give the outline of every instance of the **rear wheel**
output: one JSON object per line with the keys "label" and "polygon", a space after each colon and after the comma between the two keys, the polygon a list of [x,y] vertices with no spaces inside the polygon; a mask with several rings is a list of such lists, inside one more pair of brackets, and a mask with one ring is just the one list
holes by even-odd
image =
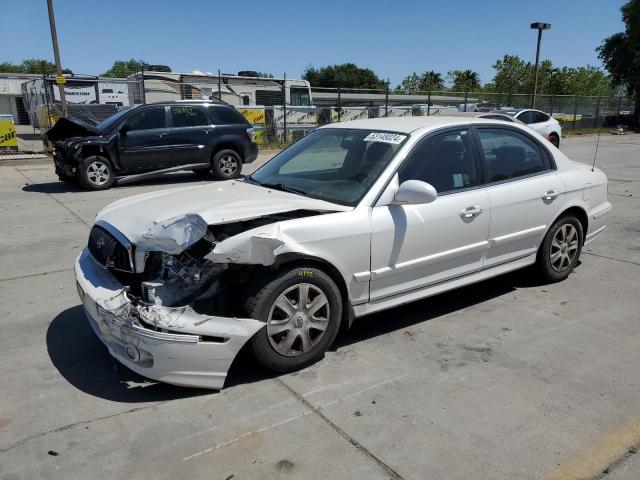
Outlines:
{"label": "rear wheel", "polygon": [[97,156],[91,156],[82,160],[79,165],[78,179],[81,185],[85,188],[91,190],[103,190],[111,188],[115,181],[115,173],[112,165],[108,158]]}
{"label": "rear wheel", "polygon": [[339,329],[342,312],[341,293],[333,280],[321,270],[314,268],[299,267],[278,273],[275,277],[259,282],[253,294],[248,297],[246,305],[246,313],[251,317],[267,323],[266,327],[258,332],[250,341],[250,347],[255,357],[264,367],[277,372],[286,372],[296,370],[312,364],[321,358],[333,342]]}
{"label": "rear wheel", "polygon": [[564,215],[555,222],[547,233],[539,250],[536,264],[540,273],[544,279],[550,282],[557,282],[566,279],[573,270],[577,263],[580,255],[583,244],[584,235],[581,222],[574,215]]}
{"label": "rear wheel", "polygon": [[558,135],[554,133],[553,133],[548,136],[549,141],[557,148],[559,148],[560,143],[560,139]]}
{"label": "rear wheel", "polygon": [[216,178],[223,180],[227,180],[236,178],[240,175],[242,167],[242,160],[240,156],[236,151],[229,149],[225,149],[218,152],[213,156],[212,165],[212,170]]}

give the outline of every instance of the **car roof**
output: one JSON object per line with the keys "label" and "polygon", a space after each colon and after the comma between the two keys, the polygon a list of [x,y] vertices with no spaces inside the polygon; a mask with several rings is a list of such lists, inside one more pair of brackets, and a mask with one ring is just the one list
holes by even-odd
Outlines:
{"label": "car roof", "polygon": [[188,104],[197,105],[206,105],[225,106],[229,106],[229,104],[223,101],[217,100],[208,100],[200,99],[202,100],[192,99],[187,100],[162,101],[154,102],[150,102],[145,104],[137,105],[135,107],[140,107],[152,105],[158,106],[175,105],[190,105]]}
{"label": "car roof", "polygon": [[435,116],[390,117],[347,121],[325,125],[319,128],[333,128],[381,130],[407,134],[423,128],[435,128],[449,126],[475,124],[495,124],[496,120],[473,117],[461,117],[441,115]]}

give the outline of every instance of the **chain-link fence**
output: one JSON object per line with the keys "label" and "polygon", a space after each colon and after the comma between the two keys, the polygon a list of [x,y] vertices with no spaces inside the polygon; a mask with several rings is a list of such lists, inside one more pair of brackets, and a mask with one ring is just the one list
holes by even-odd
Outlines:
{"label": "chain-link fence", "polygon": [[[264,145],[288,143],[301,137],[320,125],[364,118],[445,115],[450,112],[507,110],[532,107],[532,95],[500,93],[435,91],[409,91],[393,90],[388,87],[364,89],[335,87],[329,88],[313,87],[305,80],[281,78],[252,77],[220,74],[183,74],[167,72],[140,72],[125,79],[69,77],[64,85],[69,116],[91,124],[96,124],[122,109],[145,103],[192,100],[220,100],[232,105],[254,126],[257,142]],[[632,99],[619,96],[537,95],[534,107],[549,113],[561,123],[565,133],[632,125],[634,107]],[[52,126],[62,113],[58,87],[50,76],[30,80],[22,84],[23,100],[30,124],[42,131]]]}

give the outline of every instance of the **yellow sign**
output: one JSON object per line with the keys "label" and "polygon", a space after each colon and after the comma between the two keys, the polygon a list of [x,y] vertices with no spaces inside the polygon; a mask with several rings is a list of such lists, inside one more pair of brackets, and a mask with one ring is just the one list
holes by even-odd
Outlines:
{"label": "yellow sign", "polygon": [[7,147],[17,147],[18,146],[16,134],[16,130],[14,124],[12,120],[0,120],[0,148]]}
{"label": "yellow sign", "polygon": [[264,108],[237,108],[237,111],[243,115],[252,125],[265,125],[265,113]]}
{"label": "yellow sign", "polygon": [[64,85],[66,82],[66,78],[63,76],[56,76],[56,83],[59,85]]}

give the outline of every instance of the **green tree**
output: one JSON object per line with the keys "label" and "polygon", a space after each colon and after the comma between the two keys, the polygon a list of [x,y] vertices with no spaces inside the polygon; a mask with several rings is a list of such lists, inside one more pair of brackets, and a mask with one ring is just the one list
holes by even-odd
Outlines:
{"label": "green tree", "polygon": [[0,63],[0,72],[7,73],[17,73],[40,74],[44,73],[47,74],[55,73],[55,66],[51,61],[40,59],[25,59],[19,64],[15,64],[8,62],[4,62]]}
{"label": "green tree", "polygon": [[635,98],[634,123],[636,127],[640,126],[640,0],[630,0],[620,8],[626,31],[617,33],[605,39],[597,50],[600,58],[609,73],[613,84],[619,86],[625,86],[629,95]]}
{"label": "green tree", "polygon": [[313,87],[319,87],[336,88],[339,86],[345,88],[385,89],[385,82],[376,75],[371,69],[359,67],[352,63],[345,63],[345,64],[326,66],[317,69],[311,66],[307,67],[301,78],[308,80]]}
{"label": "green tree", "polygon": [[402,81],[400,85],[396,87],[396,91],[437,91],[445,89],[444,81],[440,73],[433,71],[427,71],[421,74],[413,73],[409,75],[404,79]]}
{"label": "green tree", "polygon": [[149,64],[143,60],[137,60],[132,58],[128,60],[116,60],[113,64],[111,68],[102,74],[103,77],[111,77],[124,78],[149,67]]}
{"label": "green tree", "polygon": [[448,72],[447,77],[452,82],[451,90],[455,92],[465,92],[476,91],[480,89],[480,83],[479,74],[471,70],[453,70]]}

